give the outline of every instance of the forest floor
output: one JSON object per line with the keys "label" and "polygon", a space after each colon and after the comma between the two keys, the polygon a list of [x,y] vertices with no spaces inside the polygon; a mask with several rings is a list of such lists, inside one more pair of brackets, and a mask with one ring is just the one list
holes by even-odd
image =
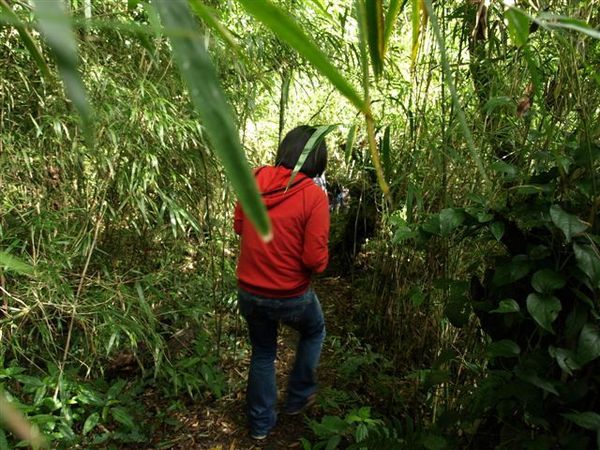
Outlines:
{"label": "forest floor", "polygon": [[[300,439],[313,436],[308,424],[308,419],[318,419],[323,413],[323,408],[316,407],[299,416],[289,416],[279,415],[278,423],[266,440],[258,441],[250,439],[245,414],[245,381],[249,363],[249,354],[242,360],[237,360],[235,364],[226,364],[224,370],[232,388],[226,396],[211,402],[200,401],[187,405],[184,411],[175,412],[172,418],[178,423],[177,427],[154,424],[156,431],[150,449],[201,449],[230,450],[303,448]],[[348,310],[352,296],[352,286],[341,277],[323,277],[315,282],[315,289],[323,307],[328,335],[324,344],[319,371],[320,392],[336,386],[338,362],[334,360],[337,354],[329,343],[334,336],[342,336],[346,331],[345,321],[349,317]],[[283,327],[279,337],[276,365],[279,402],[284,398],[287,376],[293,364],[297,335],[294,330]],[[150,393],[145,400],[146,404],[156,408],[156,398]]]}

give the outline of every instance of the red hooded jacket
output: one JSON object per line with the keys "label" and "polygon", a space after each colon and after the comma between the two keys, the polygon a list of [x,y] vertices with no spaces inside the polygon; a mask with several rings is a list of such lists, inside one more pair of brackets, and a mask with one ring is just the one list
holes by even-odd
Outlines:
{"label": "red hooded jacket", "polygon": [[269,298],[291,298],[303,294],[309,287],[311,274],[324,271],[328,263],[329,211],[327,195],[313,180],[302,173],[298,173],[290,187],[286,190],[292,170],[279,166],[266,166],[256,170],[255,176],[273,226],[273,239],[268,243],[264,243],[245,216],[239,204],[235,207],[234,224],[235,232],[241,236],[241,250],[237,268],[238,284],[241,289],[256,295]]}

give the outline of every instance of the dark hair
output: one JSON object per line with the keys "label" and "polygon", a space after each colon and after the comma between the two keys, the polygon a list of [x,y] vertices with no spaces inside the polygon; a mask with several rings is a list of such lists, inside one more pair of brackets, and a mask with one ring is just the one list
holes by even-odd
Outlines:
{"label": "dark hair", "polygon": [[[306,144],[317,129],[306,125],[301,125],[288,132],[280,144],[277,153],[275,161],[275,165],[280,165],[289,169],[294,169],[298,160],[304,149]],[[324,172],[327,164],[327,148],[324,140],[322,140],[317,148],[313,149],[299,171],[311,178],[319,176]]]}

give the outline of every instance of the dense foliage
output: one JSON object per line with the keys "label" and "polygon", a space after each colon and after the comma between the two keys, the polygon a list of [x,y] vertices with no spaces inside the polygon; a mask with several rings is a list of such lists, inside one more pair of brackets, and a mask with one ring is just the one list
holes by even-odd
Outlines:
{"label": "dense foliage", "polygon": [[[599,379],[600,335],[600,238],[598,176],[600,153],[600,5],[599,1],[457,2],[356,0],[119,1],[55,0],[23,2],[0,0],[0,336],[0,381],[7,395],[50,440],[63,447],[149,446],[159,429],[178,430],[172,412],[185,410],[188,399],[207,405],[242,388],[237,372],[248,354],[235,306],[235,240],[230,226],[233,202],[238,197],[265,237],[270,230],[249,169],[272,161],[278,140],[287,129],[302,123],[330,125],[328,180],[332,194],[348,189],[348,204],[332,212],[331,276],[351,286],[334,312],[344,322],[328,338],[324,372],[335,372],[335,384],[324,382],[322,395],[302,442],[305,448],[593,448],[600,443]],[[0,430],[0,449],[20,441],[24,435]],[[163,406],[149,413],[147,392],[154,392]],[[177,441],[163,438],[163,449]]]}

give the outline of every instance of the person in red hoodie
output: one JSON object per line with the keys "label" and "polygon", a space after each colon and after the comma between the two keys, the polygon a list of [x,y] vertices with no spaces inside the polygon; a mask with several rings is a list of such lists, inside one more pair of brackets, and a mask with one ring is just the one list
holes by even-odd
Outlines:
{"label": "person in red hoodie", "polygon": [[308,126],[299,126],[288,133],[279,146],[274,166],[260,167],[254,173],[273,227],[273,239],[267,243],[263,242],[251,223],[247,220],[239,204],[235,207],[234,230],[241,237],[240,254],[237,269],[239,310],[247,322],[252,348],[252,353],[248,378],[247,393],[248,416],[251,435],[254,439],[265,439],[277,421],[276,411],[277,393],[274,362],[276,357],[278,325],[282,323],[296,329],[300,335],[294,366],[289,377],[284,413],[291,415],[298,414],[314,402],[317,386],[315,374],[325,333],[323,313],[318,299],[310,283],[312,274],[324,271],[328,263],[329,211],[327,194],[312,179],[324,173],[327,162],[327,149],[323,141],[311,153],[290,185],[291,174],[307,142],[316,130]]}

